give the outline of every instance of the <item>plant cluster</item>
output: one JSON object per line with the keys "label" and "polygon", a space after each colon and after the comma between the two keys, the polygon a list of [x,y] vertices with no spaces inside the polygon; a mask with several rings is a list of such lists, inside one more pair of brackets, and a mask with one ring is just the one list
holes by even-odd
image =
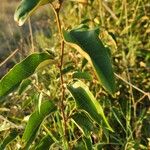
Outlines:
{"label": "plant cluster", "polygon": [[[13,101],[17,101],[20,113],[17,118],[10,118],[11,122],[1,116],[2,119],[11,125],[8,135],[3,137],[3,140],[0,144],[0,150],[6,147],[12,147],[19,149],[31,149],[35,150],[62,149],[66,150],[73,149],[75,150],[80,149],[87,150],[98,149],[136,149],[148,149],[150,143],[149,140],[150,134],[146,131],[150,131],[149,126],[143,127],[143,123],[150,124],[148,107],[143,108],[141,112],[136,110],[145,105],[138,105],[144,98],[149,106],[150,94],[130,83],[130,77],[127,69],[128,81],[127,81],[114,72],[111,55],[116,53],[116,38],[113,33],[106,30],[103,31],[104,21],[102,16],[96,16],[93,20],[90,12],[98,4],[101,13],[101,6],[105,7],[114,20],[120,25],[118,18],[111,10],[104,1],[84,0],[77,0],[78,7],[82,7],[83,12],[79,12],[81,8],[77,8],[77,13],[80,20],[75,27],[65,25],[66,18],[62,15],[65,11],[64,6],[69,3],[73,4],[76,2],[67,2],[63,0],[22,0],[16,10],[14,17],[19,26],[22,26],[25,22],[40,6],[48,5],[55,15],[56,27],[53,29],[57,30],[55,36],[57,42],[52,44],[58,44],[54,47],[58,50],[53,51],[49,48],[40,52],[36,52],[32,49],[32,53],[13,67],[0,81],[0,102],[7,107]],[[129,88],[130,99],[126,99],[128,94],[121,95],[125,87],[116,81],[115,77],[121,79]],[[134,56],[134,44],[129,46],[133,51],[127,52],[127,58]],[[117,70],[121,69],[117,65],[121,56],[115,56],[113,59]],[[141,98],[135,101],[134,96],[134,89],[140,94],[144,94]],[[85,19],[86,16],[84,11],[88,12],[90,19]],[[101,18],[102,29],[99,28],[100,23],[97,17]],[[128,28],[126,23],[127,28],[122,31],[123,36]],[[131,67],[135,61],[130,59]],[[124,65],[127,65],[126,59],[124,59]],[[130,37],[132,40],[132,34],[129,30]],[[144,135],[143,140],[141,131],[143,131]],[[12,111],[16,111],[15,106]],[[15,147],[13,145],[15,142]]]}

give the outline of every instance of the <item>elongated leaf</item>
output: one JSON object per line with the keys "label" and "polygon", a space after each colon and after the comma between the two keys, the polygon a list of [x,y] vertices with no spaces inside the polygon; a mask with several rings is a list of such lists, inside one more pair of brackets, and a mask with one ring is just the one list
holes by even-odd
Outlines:
{"label": "elongated leaf", "polygon": [[49,53],[36,53],[32,54],[19,63],[14,66],[0,81],[0,99],[4,96],[13,91],[15,87],[17,87],[22,81],[23,80],[27,78],[33,74],[38,66],[39,66],[39,64],[46,60],[50,59],[51,57],[51,56],[47,54]]}
{"label": "elongated leaf", "polygon": [[35,138],[37,132],[41,124],[45,118],[46,117],[51,113],[55,111],[56,110],[56,106],[50,101],[45,101],[41,106],[40,110],[40,114],[38,110],[35,111],[35,113],[34,111],[30,117],[22,137],[23,141],[27,144],[26,145],[25,147],[29,147],[31,143],[32,143]]}
{"label": "elongated leaf", "polygon": [[70,117],[72,118],[72,119],[80,130],[82,131],[85,136],[86,136],[90,135],[91,131],[95,130],[94,129],[94,125],[91,119],[83,112],[78,112],[80,113],[76,113]]}
{"label": "elongated leaf", "polygon": [[4,150],[7,145],[11,142],[18,136],[18,132],[15,130],[14,130],[11,132],[10,133],[3,141],[0,145],[0,150]]}
{"label": "elongated leaf", "polygon": [[18,22],[19,26],[23,25],[26,20],[36,9],[42,5],[48,4],[49,3],[53,1],[54,0],[22,0],[17,9],[16,10],[14,17],[14,20]]}
{"label": "elongated leaf", "polygon": [[35,149],[36,150],[49,150],[50,146],[54,143],[53,139],[48,135],[44,136],[38,145]]}
{"label": "elongated leaf", "polygon": [[92,81],[92,78],[91,76],[88,72],[84,72],[78,71],[73,74],[73,78],[82,79],[83,79],[87,80]]}
{"label": "elongated leaf", "polygon": [[109,129],[110,131],[114,131],[113,130],[110,126],[104,114],[103,109],[100,104],[94,97],[93,95],[88,88],[83,82],[79,81],[77,82],[76,82],[72,85],[68,86],[68,89],[71,93],[74,98],[78,108],[84,110],[89,113],[89,114],[92,118],[94,120],[100,125],[102,120],[105,124],[105,128]]}
{"label": "elongated leaf", "polygon": [[102,42],[99,38],[99,30],[98,28],[90,30],[85,26],[81,26],[78,28],[74,29],[69,32],[65,31],[63,33],[65,41],[80,52],[90,63],[93,67],[98,77],[98,78],[103,86],[110,94],[114,94],[115,90],[115,82],[114,75],[111,63],[110,57],[108,53],[108,51],[104,46]]}

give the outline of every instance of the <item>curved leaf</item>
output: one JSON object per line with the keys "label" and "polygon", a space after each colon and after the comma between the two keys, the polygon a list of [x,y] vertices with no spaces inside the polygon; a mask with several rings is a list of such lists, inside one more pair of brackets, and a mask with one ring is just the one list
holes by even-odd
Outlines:
{"label": "curved leaf", "polygon": [[23,140],[26,144],[25,148],[26,147],[29,147],[31,143],[32,143],[35,138],[36,134],[37,133],[40,126],[42,122],[48,115],[56,110],[56,106],[50,101],[45,101],[41,106],[40,110],[40,114],[38,110],[35,111],[35,113],[34,111],[30,117],[26,127],[22,138]]}
{"label": "curved leaf", "polygon": [[95,99],[93,95],[88,88],[83,82],[79,81],[77,82],[76,82],[72,85],[68,86],[68,90],[69,90],[74,98],[78,108],[82,110],[84,110],[90,115],[93,120],[94,120],[99,124],[101,124],[101,121],[103,121],[105,125],[105,128],[109,129],[110,131],[114,131],[113,130],[110,126],[104,114],[103,109],[99,102]]}
{"label": "curved leaf", "polygon": [[54,0],[22,0],[15,12],[14,19],[17,23],[18,21],[19,26],[23,25],[24,23],[28,18],[36,9],[42,5],[48,4],[49,3],[53,1]]}
{"label": "curved leaf", "polygon": [[85,26],[81,26],[78,28],[74,29],[69,32],[65,31],[63,33],[65,41],[80,52],[92,65],[98,77],[98,78],[103,86],[110,94],[114,94],[115,90],[115,82],[113,70],[111,65],[111,61],[109,56],[108,51],[104,46],[102,42],[99,38],[99,30],[98,28],[90,30]]}
{"label": "curved leaf", "polygon": [[47,53],[35,53],[33,54],[32,54],[19,63],[14,66],[0,81],[0,99],[4,96],[13,91],[22,81],[23,80],[27,78],[33,74],[38,66],[39,66],[39,64],[46,60],[48,60],[52,57]]}

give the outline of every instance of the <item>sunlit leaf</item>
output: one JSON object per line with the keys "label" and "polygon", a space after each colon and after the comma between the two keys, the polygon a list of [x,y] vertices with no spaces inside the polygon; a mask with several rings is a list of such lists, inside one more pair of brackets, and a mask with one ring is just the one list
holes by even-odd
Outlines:
{"label": "sunlit leaf", "polygon": [[84,110],[89,113],[89,114],[93,120],[95,120],[100,126],[102,120],[105,125],[104,127],[110,130],[110,131],[114,131],[113,130],[110,126],[104,114],[103,109],[99,102],[95,99],[93,95],[88,88],[83,82],[79,81],[77,83],[76,81],[73,85],[69,85],[68,88],[68,89],[71,93],[75,100],[76,104],[79,109]]}
{"label": "sunlit leaf", "polygon": [[34,111],[30,117],[26,127],[22,138],[23,140],[26,144],[25,148],[26,147],[29,147],[30,145],[33,141],[34,140],[40,126],[43,121],[48,115],[56,110],[56,106],[50,101],[44,101],[46,102],[42,103],[40,110],[40,114],[38,109],[37,111],[36,109],[35,113]]}
{"label": "sunlit leaf", "polygon": [[64,31],[63,33],[65,41],[80,52],[82,56],[86,58],[90,63],[93,67],[98,77],[98,78],[103,86],[110,94],[114,94],[115,90],[115,82],[114,75],[111,63],[110,57],[108,53],[108,51],[104,46],[102,42],[99,38],[99,30],[98,28],[94,29],[88,29],[87,26],[81,26],[79,27],[68,32],[69,31]]}
{"label": "sunlit leaf", "polygon": [[8,94],[14,90],[22,81],[23,80],[27,78],[33,74],[38,66],[39,66],[39,64],[45,61],[50,59],[51,57],[48,53],[44,53],[45,52],[41,53],[36,53],[32,54],[19,63],[14,66],[0,81],[0,99],[4,96]]}
{"label": "sunlit leaf", "polygon": [[14,17],[14,19],[17,23],[18,21],[19,26],[23,25],[24,23],[31,14],[34,13],[34,12],[37,8],[41,6],[49,3],[53,1],[54,0],[22,0],[17,9],[16,10]]}

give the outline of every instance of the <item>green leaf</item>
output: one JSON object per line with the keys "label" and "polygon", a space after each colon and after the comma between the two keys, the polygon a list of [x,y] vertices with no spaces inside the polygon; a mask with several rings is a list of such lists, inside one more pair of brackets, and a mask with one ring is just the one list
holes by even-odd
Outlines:
{"label": "green leaf", "polygon": [[41,53],[36,53],[32,54],[19,63],[14,66],[0,81],[0,101],[4,95],[5,96],[14,90],[22,81],[23,80],[27,78],[33,74],[38,66],[39,66],[39,64],[45,61],[50,59],[51,57],[48,53],[44,53],[45,52]]}
{"label": "green leaf", "polygon": [[54,143],[53,139],[48,135],[46,135],[46,137],[45,135],[35,149],[36,150],[49,150],[50,146]]}
{"label": "green leaf", "polygon": [[87,28],[88,27],[84,25],[81,26],[68,32],[67,31],[63,31],[64,38],[66,42],[79,51],[90,63],[93,67],[98,77],[98,78],[103,86],[110,94],[114,94],[115,92],[115,82],[114,75],[111,63],[110,57],[108,53],[108,51],[104,46],[102,42],[99,38],[99,30],[98,28],[94,29],[91,30]]}
{"label": "green leaf", "polygon": [[0,150],[4,150],[7,145],[11,142],[17,137],[19,132],[15,130],[12,130],[10,133],[3,141],[0,145]]}
{"label": "green leaf", "polygon": [[92,77],[88,72],[84,72],[78,71],[73,74],[73,78],[82,79],[83,79],[87,80],[92,81]]}
{"label": "green leaf", "polygon": [[68,89],[74,98],[78,108],[82,110],[84,110],[90,115],[92,119],[96,121],[100,126],[101,122],[102,121],[103,121],[105,125],[105,129],[106,128],[111,131],[113,131],[113,130],[110,126],[104,114],[103,109],[99,102],[95,99],[93,95],[88,88],[83,82],[79,81],[77,83],[76,81],[73,85],[69,85],[68,88]]}
{"label": "green leaf", "polygon": [[38,110],[35,111],[35,113],[34,111],[30,117],[22,137],[23,140],[26,144],[26,146],[24,147],[28,148],[31,144],[35,138],[39,128],[41,124],[45,118],[46,117],[51,113],[55,111],[56,110],[56,106],[50,101],[44,101],[46,102],[42,103],[40,110],[40,114]]}
{"label": "green leaf", "polygon": [[87,150],[93,150],[92,145],[92,139],[89,137],[83,137],[83,140],[85,144]]}
{"label": "green leaf", "polygon": [[53,1],[54,0],[22,0],[15,12],[14,19],[17,23],[18,21],[19,26],[23,25],[24,23],[32,13],[34,13],[37,8],[41,6],[49,3]]}
{"label": "green leaf", "polygon": [[91,131],[95,130],[94,129],[94,126],[93,121],[89,118],[85,112],[78,112],[73,115],[71,117],[73,121],[81,131],[86,136],[90,135]]}

